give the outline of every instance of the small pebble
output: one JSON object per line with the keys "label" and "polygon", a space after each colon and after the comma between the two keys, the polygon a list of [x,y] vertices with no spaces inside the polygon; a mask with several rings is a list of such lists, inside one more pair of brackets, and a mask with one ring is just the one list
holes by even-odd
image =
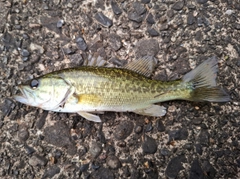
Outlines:
{"label": "small pebble", "polygon": [[145,136],[145,140],[142,145],[142,149],[144,154],[154,154],[157,150],[157,144],[155,140],[156,139],[150,138],[152,137]]}
{"label": "small pebble", "polygon": [[153,129],[152,122],[149,122],[145,127],[145,131],[148,132],[149,132]]}
{"label": "small pebble", "polygon": [[225,13],[228,15],[230,15],[234,13],[235,13],[235,11],[230,9],[228,9]]}
{"label": "small pebble", "polygon": [[109,44],[113,50],[117,51],[118,50],[122,47],[122,43],[121,38],[119,35],[115,34],[111,33],[113,34],[110,34],[108,40]]}
{"label": "small pebble", "polygon": [[182,9],[184,6],[184,1],[179,1],[175,3],[172,7],[172,9],[178,11],[182,10]]}
{"label": "small pebble", "polygon": [[154,24],[155,22],[154,18],[152,14],[153,13],[149,13],[146,19],[146,21],[150,24]]}
{"label": "small pebble", "polygon": [[158,119],[156,123],[157,130],[160,132],[164,132],[165,131],[165,127],[161,119]]}
{"label": "small pebble", "polygon": [[58,21],[57,24],[57,28],[61,28],[64,24],[65,23],[63,19],[62,19]]}
{"label": "small pebble", "polygon": [[146,4],[150,3],[150,0],[141,0],[141,3]]}
{"label": "small pebble", "polygon": [[77,47],[81,50],[85,51],[87,49],[87,45],[83,37],[78,37],[76,40]]}
{"label": "small pebble", "polygon": [[202,162],[202,166],[201,164],[204,173],[207,173],[208,177],[211,178],[215,178],[215,176],[217,172],[216,170],[208,160],[206,160]]}
{"label": "small pebble", "polygon": [[27,154],[29,155],[34,153],[35,151],[35,149],[25,144],[24,147],[26,151]]}
{"label": "small pebble", "polygon": [[141,15],[145,13],[146,11],[146,10],[145,6],[141,4],[141,3],[137,1],[138,2],[134,2],[132,5],[135,11],[138,15]]}
{"label": "small pebble", "polygon": [[206,129],[202,129],[197,139],[201,145],[208,146],[209,144],[209,134],[207,130]]}
{"label": "small pebble", "polygon": [[189,177],[189,179],[204,178],[204,176],[205,176],[198,160],[199,159],[194,159],[191,165]]}
{"label": "small pebble", "polygon": [[240,23],[235,23],[234,26],[236,30],[240,30]]}
{"label": "small pebble", "polygon": [[106,162],[108,166],[112,169],[117,169],[121,167],[121,164],[119,160],[116,156],[110,155],[107,159],[107,160]]}
{"label": "small pebble", "polygon": [[30,52],[26,49],[24,49],[21,51],[21,55],[24,57],[29,57],[30,56]]}
{"label": "small pebble", "polygon": [[114,14],[119,15],[123,12],[122,11],[119,6],[117,2],[114,0],[112,0],[111,3],[112,9],[114,13]]}
{"label": "small pebble", "polygon": [[186,160],[185,156],[181,155],[176,157],[175,157],[171,159],[167,166],[165,173],[167,177],[172,178],[177,178],[178,174],[180,171],[180,170],[184,169],[183,167],[183,163],[187,161]]}
{"label": "small pebble", "polygon": [[164,148],[160,150],[161,155],[165,156],[169,156],[170,155],[170,151],[166,148]]}
{"label": "small pebble", "polygon": [[22,60],[25,62],[29,60],[29,58],[27,57],[22,57]]}
{"label": "small pebble", "polygon": [[133,11],[129,11],[128,16],[129,19],[135,22],[136,22],[138,23],[134,25],[139,25],[139,23],[143,21],[143,16],[138,14],[138,13],[132,10]]}
{"label": "small pebble", "polygon": [[169,131],[168,136],[169,134],[169,141],[180,140],[186,140],[188,136],[188,130],[185,128],[181,128],[181,129]]}
{"label": "small pebble", "polygon": [[122,140],[128,137],[132,132],[134,126],[132,122],[130,121],[124,121],[122,122],[116,127],[114,135],[116,139],[121,140]]}
{"label": "small pebble", "polygon": [[141,125],[136,125],[135,130],[134,128],[135,133],[140,134],[143,130],[143,126]]}
{"label": "small pebble", "polygon": [[60,172],[60,168],[58,166],[54,165],[55,166],[52,166],[48,169],[46,170],[43,176],[43,178],[52,178],[53,177]]}
{"label": "small pebble", "polygon": [[87,171],[89,167],[89,163],[85,164],[84,164],[80,166],[80,171],[82,172],[86,172]]}
{"label": "small pebble", "polygon": [[199,117],[197,117],[193,119],[192,122],[193,124],[198,125],[202,123],[203,119]]}
{"label": "small pebble", "polygon": [[194,24],[196,20],[195,17],[194,17],[192,12],[189,12],[188,16],[187,17],[187,24],[190,25]]}
{"label": "small pebble", "polygon": [[46,120],[47,114],[48,116],[48,111],[44,111],[37,120],[36,123],[36,128],[38,129],[42,129],[43,125],[44,126]]}
{"label": "small pebble", "polygon": [[24,142],[28,139],[29,135],[28,129],[25,127],[20,127],[19,131],[18,132],[18,138],[22,141]]}
{"label": "small pebble", "polygon": [[91,177],[89,178],[100,179],[114,179],[115,177],[113,172],[108,168],[100,167],[102,168],[98,168],[100,169],[94,171],[91,173]]}
{"label": "small pebble", "polygon": [[99,156],[102,150],[102,149],[101,145],[96,142],[92,142],[91,146],[89,150],[89,152],[93,158],[95,158]]}
{"label": "small pebble", "polygon": [[196,152],[200,155],[202,155],[203,150],[201,145],[200,144],[196,144],[195,146]]}
{"label": "small pebble", "polygon": [[47,159],[44,157],[40,156],[36,154],[37,155],[33,155],[29,160],[29,164],[34,167],[37,166],[45,166],[47,163]]}
{"label": "small pebble", "polygon": [[10,115],[11,112],[15,107],[16,106],[14,102],[12,102],[14,101],[8,98],[5,98],[3,103],[1,104],[0,105],[0,109],[2,113],[2,117],[4,118],[6,116]]}
{"label": "small pebble", "polygon": [[196,3],[203,4],[207,2],[209,1],[207,0],[195,0],[198,2]]}
{"label": "small pebble", "polygon": [[147,31],[151,37],[155,37],[160,35],[158,31],[157,31],[153,28],[149,28]]}
{"label": "small pebble", "polygon": [[112,20],[105,16],[102,12],[97,12],[99,13],[96,13],[94,17],[95,17],[95,18],[102,26],[107,27],[111,27],[113,23]]}

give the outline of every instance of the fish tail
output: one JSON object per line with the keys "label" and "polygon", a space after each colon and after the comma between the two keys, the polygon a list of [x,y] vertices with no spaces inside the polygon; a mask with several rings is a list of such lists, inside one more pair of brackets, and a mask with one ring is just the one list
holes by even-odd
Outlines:
{"label": "fish tail", "polygon": [[228,94],[222,89],[216,86],[216,76],[218,69],[218,62],[217,58],[214,56],[205,61],[196,68],[185,75],[184,75],[182,79],[184,83],[186,83],[190,84],[192,90],[191,91],[188,100],[195,101],[200,101],[221,102],[226,102],[230,100],[230,98]]}

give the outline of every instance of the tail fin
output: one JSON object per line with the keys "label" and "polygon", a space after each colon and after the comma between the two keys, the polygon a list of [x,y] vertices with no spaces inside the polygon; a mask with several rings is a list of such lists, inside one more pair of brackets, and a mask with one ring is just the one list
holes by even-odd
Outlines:
{"label": "tail fin", "polygon": [[193,91],[191,92],[191,96],[189,100],[194,101],[200,101],[221,102],[226,102],[230,100],[230,98],[228,94],[222,89],[216,86],[216,74],[218,70],[218,64],[217,66],[218,61],[216,57],[215,56],[208,59],[201,64],[196,68],[185,75],[184,75],[182,79],[183,81],[184,82],[192,84]]}

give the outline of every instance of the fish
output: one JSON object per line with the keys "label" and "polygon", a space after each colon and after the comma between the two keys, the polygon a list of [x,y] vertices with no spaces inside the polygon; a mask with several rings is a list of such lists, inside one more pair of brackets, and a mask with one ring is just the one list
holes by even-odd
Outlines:
{"label": "fish", "polygon": [[14,99],[19,102],[28,105],[44,109],[49,111],[69,113],[77,113],[85,119],[95,122],[101,122],[100,118],[97,114],[107,111],[124,112],[133,112],[137,114],[148,116],[160,117],[166,115],[166,107],[157,104],[165,101],[176,100],[220,102],[229,102],[230,98],[226,91],[216,85],[216,77],[218,70],[218,59],[214,55],[206,60],[194,69],[183,76],[181,79],[172,81],[162,81],[151,79],[151,75],[154,69],[153,58],[145,57],[132,61],[122,68],[98,66],[83,66],[63,69],[46,74],[30,80],[18,86],[20,93],[15,95]]}

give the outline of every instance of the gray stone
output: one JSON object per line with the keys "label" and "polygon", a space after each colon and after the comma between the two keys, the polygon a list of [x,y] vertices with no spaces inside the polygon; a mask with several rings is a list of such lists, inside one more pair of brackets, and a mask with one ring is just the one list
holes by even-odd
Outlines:
{"label": "gray stone", "polygon": [[138,15],[141,15],[146,12],[146,8],[143,6],[145,5],[143,5],[139,2],[134,2],[133,5],[132,5],[135,11]]}
{"label": "gray stone", "polygon": [[183,155],[179,156],[178,156],[171,159],[167,166],[165,173],[167,177],[172,178],[177,178],[178,174],[180,170],[184,169],[182,165],[182,163],[186,162],[186,160],[185,156],[181,156]]}
{"label": "gray stone", "polygon": [[114,14],[119,15],[123,12],[122,11],[119,6],[117,2],[114,0],[112,0],[111,3],[112,9],[114,13]]}
{"label": "gray stone", "polygon": [[64,24],[64,20],[62,19],[58,21],[57,24],[57,28],[61,28]]}
{"label": "gray stone", "polygon": [[[4,118],[6,116],[10,115],[11,112],[15,107],[16,106],[14,102],[12,102],[14,101],[8,98],[7,97],[1,105],[0,103],[0,109],[2,113],[2,117]],[[1,120],[3,120],[2,118]]]}
{"label": "gray stone", "polygon": [[187,19],[187,24],[190,25],[194,24],[196,20],[195,17],[194,17],[192,12],[189,12]]}
{"label": "gray stone", "polygon": [[47,163],[47,159],[44,157],[40,156],[36,154],[37,155],[32,156],[29,160],[29,164],[34,167],[37,166],[45,166]]}
{"label": "gray stone", "polygon": [[107,165],[112,169],[117,169],[121,167],[121,164],[119,160],[116,156],[110,155],[109,157],[108,155],[107,161]]}
{"label": "gray stone", "polygon": [[157,130],[160,132],[161,132],[165,131],[165,127],[161,119],[158,119],[156,123]]}
{"label": "gray stone", "polygon": [[29,134],[28,129],[24,126],[20,127],[20,128],[18,132],[18,136],[19,140],[23,141],[23,142],[27,140],[29,136]]}
{"label": "gray stone", "polygon": [[100,144],[96,142],[92,142],[91,146],[89,150],[90,153],[93,158],[94,158],[98,157],[102,150],[102,148]]}
{"label": "gray stone", "polygon": [[146,19],[146,21],[150,24],[154,24],[155,22],[154,18],[152,14],[153,13],[149,13]]}
{"label": "gray stone", "polygon": [[208,146],[209,142],[209,134],[207,130],[203,129],[202,129],[198,137],[198,140],[201,145],[203,145]]}
{"label": "gray stone", "polygon": [[122,46],[121,37],[116,34],[111,34],[110,33],[109,38],[108,40],[110,45],[112,49],[116,51],[120,49]]}
{"label": "gray stone", "polygon": [[150,3],[150,0],[141,0],[141,3],[146,4]]}
{"label": "gray stone", "polygon": [[99,169],[92,172],[90,176],[90,179],[113,179],[115,178],[113,173],[110,169],[101,167],[100,169],[99,167]]}
{"label": "gray stone", "polygon": [[42,178],[51,178],[60,172],[60,168],[58,166],[54,165],[55,166],[52,166],[48,169],[46,170]]}
{"label": "gray stone", "polygon": [[76,40],[77,47],[81,50],[84,51],[87,49],[87,45],[83,37],[78,37]]}
{"label": "gray stone", "polygon": [[132,132],[134,126],[132,122],[130,121],[124,121],[122,122],[117,126],[116,127],[114,135],[116,139],[121,140],[122,140],[128,137]]}
{"label": "gray stone", "polygon": [[150,138],[152,137],[145,136],[145,140],[142,145],[142,149],[144,154],[154,154],[157,150],[157,144],[155,140],[156,139]]}
{"label": "gray stone", "polygon": [[197,3],[202,4],[207,3],[209,1],[207,0],[196,0]]}
{"label": "gray stone", "polygon": [[179,1],[175,3],[172,7],[172,9],[178,11],[182,10],[182,9],[184,6],[184,1]]}
{"label": "gray stone", "polygon": [[160,35],[158,31],[157,31],[153,28],[149,28],[147,31],[151,37],[155,37]]}
{"label": "gray stone", "polygon": [[205,178],[204,175],[203,171],[199,163],[198,159],[194,159],[191,165],[190,173],[189,175],[189,179],[197,179],[195,178],[199,179],[203,179]]}
{"label": "gray stone", "polygon": [[111,27],[113,23],[112,20],[105,16],[102,12],[97,12],[99,13],[96,13],[94,17],[95,17],[95,18],[102,26],[107,27]]}
{"label": "gray stone", "polygon": [[22,57],[29,57],[30,56],[30,52],[26,49],[23,49],[21,52]]}
{"label": "gray stone", "polygon": [[66,124],[61,121],[59,121],[54,124],[54,125],[46,127],[44,130],[44,134],[46,142],[47,142],[58,147],[64,147],[68,149],[67,152],[71,152],[68,154],[73,155],[74,155],[74,150],[76,153],[76,147],[71,139],[70,130],[66,125]]}
{"label": "gray stone", "polygon": [[138,23],[142,22],[143,20],[143,16],[138,14],[136,11],[133,10],[128,13],[128,17],[129,19]]}
{"label": "gray stone", "polygon": [[188,132],[186,128],[181,128],[181,129],[169,131],[168,136],[169,134],[169,141],[176,140],[186,140],[188,136]]}

